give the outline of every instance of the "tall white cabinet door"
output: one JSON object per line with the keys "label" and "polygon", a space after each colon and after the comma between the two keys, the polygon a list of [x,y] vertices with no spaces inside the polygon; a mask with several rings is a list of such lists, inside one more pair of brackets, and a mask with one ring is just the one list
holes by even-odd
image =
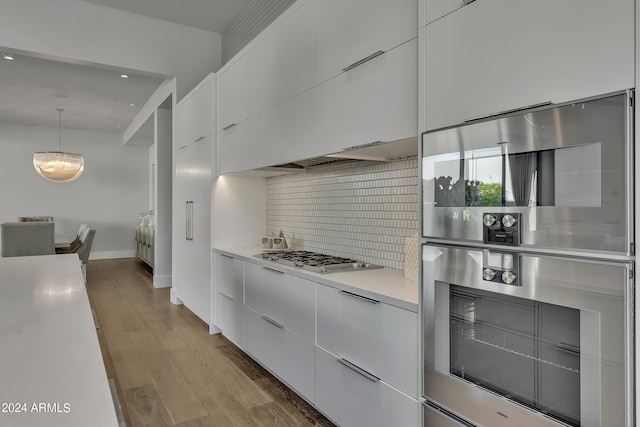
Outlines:
{"label": "tall white cabinet door", "polygon": [[634,0],[622,0],[608,2],[597,0],[514,0],[506,2],[499,0],[478,0],[426,26],[425,37],[425,118],[427,130],[461,123],[469,119],[546,102],[563,102],[634,87]]}
{"label": "tall white cabinet door", "polygon": [[175,247],[174,256],[173,288],[176,295],[190,310],[209,325],[211,321],[211,266],[210,255],[211,227],[210,223],[211,159],[212,136],[208,136],[198,142],[187,146],[174,152],[175,160],[174,212],[178,213],[178,217],[174,219],[173,243]]}
{"label": "tall white cabinet door", "polygon": [[320,105],[328,107],[319,109],[320,131],[320,141],[326,154],[357,145],[380,141],[387,142],[417,136],[417,38],[413,39],[356,68],[337,76],[319,87]]}
{"label": "tall white cabinet door", "polygon": [[416,37],[417,33],[416,20],[417,0],[321,0],[320,73],[322,81],[342,73],[343,69],[379,51],[387,51],[412,38]]}

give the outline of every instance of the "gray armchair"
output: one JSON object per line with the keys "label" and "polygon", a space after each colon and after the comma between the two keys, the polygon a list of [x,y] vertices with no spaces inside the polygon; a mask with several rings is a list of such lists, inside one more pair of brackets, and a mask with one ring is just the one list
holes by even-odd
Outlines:
{"label": "gray armchair", "polygon": [[54,233],[54,222],[5,222],[0,225],[1,255],[4,257],[55,254]]}
{"label": "gray armchair", "polygon": [[80,243],[77,250],[75,251],[78,255],[84,266],[87,262],[88,261],[92,245],[96,231],[96,229],[88,227],[84,231],[80,238]]}

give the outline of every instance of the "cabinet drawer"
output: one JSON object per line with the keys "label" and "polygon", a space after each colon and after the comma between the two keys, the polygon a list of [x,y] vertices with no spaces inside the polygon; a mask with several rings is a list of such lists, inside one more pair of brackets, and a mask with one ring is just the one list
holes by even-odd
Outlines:
{"label": "cabinet drawer", "polygon": [[339,357],[316,346],[316,406],[331,419],[342,427],[373,426],[387,427],[392,426],[418,427],[419,423],[419,408],[416,400],[394,389],[382,381],[375,381],[368,378],[341,362]]}
{"label": "cabinet drawer", "polygon": [[217,291],[214,296],[214,324],[221,330],[223,335],[239,347],[243,349],[243,305],[241,300],[236,300],[228,294],[221,291]]}
{"label": "cabinet drawer", "polygon": [[383,303],[371,301],[324,285],[317,285],[317,344],[337,355],[351,361],[366,370],[374,373],[386,382],[417,398],[418,388],[418,314]]}
{"label": "cabinet drawer", "polygon": [[243,268],[244,262],[226,254],[215,253],[215,286],[217,291],[221,292],[243,304],[244,296],[243,286],[244,284],[244,275]]}
{"label": "cabinet drawer", "polygon": [[246,262],[245,269],[245,304],[259,313],[268,317],[311,342],[315,342],[315,283],[286,274],[280,271],[275,267],[264,267]]}
{"label": "cabinet drawer", "polygon": [[284,327],[280,327],[249,308],[244,309],[244,326],[245,350],[263,365],[293,389],[311,402],[315,401],[315,379],[314,375],[315,361],[315,347],[313,342],[308,341]]}
{"label": "cabinet drawer", "polygon": [[467,427],[469,424],[463,424],[434,408],[428,405],[423,404],[423,425],[431,427]]}

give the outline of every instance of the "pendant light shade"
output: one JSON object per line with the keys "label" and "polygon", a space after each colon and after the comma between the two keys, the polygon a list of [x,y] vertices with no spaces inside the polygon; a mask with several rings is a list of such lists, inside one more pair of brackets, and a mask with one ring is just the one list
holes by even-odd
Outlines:
{"label": "pendant light shade", "polygon": [[83,173],[84,167],[84,156],[72,153],[66,153],[61,151],[61,119],[62,109],[58,109],[59,115],[59,135],[60,151],[48,152],[35,152],[33,155],[33,161],[34,167],[39,175],[52,182],[59,183],[63,183],[70,182],[76,179]]}

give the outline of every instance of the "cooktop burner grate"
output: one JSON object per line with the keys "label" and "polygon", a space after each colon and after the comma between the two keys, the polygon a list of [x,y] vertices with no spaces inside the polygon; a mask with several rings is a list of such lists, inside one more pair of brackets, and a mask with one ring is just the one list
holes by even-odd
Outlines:
{"label": "cooktop burner grate", "polygon": [[329,255],[308,251],[267,251],[254,256],[267,260],[282,264],[301,268],[320,273],[327,273],[341,271],[359,270],[366,269],[382,268],[382,266],[360,262],[353,259]]}

